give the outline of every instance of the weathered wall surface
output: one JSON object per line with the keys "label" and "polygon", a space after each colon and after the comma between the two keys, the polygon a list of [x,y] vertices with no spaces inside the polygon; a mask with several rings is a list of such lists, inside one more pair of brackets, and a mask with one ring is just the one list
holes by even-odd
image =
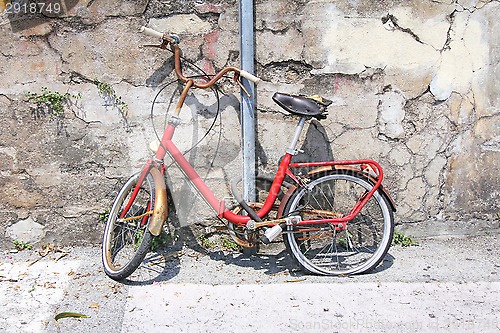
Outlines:
{"label": "weathered wall surface", "polygon": [[[256,1],[256,48],[257,74],[265,80],[258,87],[258,125],[259,169],[272,174],[296,121],[282,115],[270,98],[275,91],[320,95],[333,100],[328,119],[310,124],[304,136],[304,155],[320,160],[327,158],[343,159],[370,158],[378,160],[386,171],[386,184],[398,205],[397,221],[409,225],[419,224],[425,234],[437,234],[465,226],[464,233],[476,228],[498,229],[499,189],[498,165],[500,148],[499,77],[499,1],[461,0],[423,0],[295,1]],[[27,23],[2,14],[0,29],[0,129],[0,244],[7,246],[12,239],[75,244],[93,244],[98,243],[102,226],[97,214],[105,212],[117,190],[139,161],[149,155],[147,147],[155,135],[149,118],[152,99],[161,86],[172,79],[171,55],[164,51],[137,48],[153,41],[137,32],[141,24],[181,35],[185,56],[209,73],[228,65],[238,65],[238,17],[236,1],[142,1],[66,1],[64,14]],[[208,137],[189,156],[220,196],[228,196],[227,181],[240,171],[238,92],[229,82],[224,84],[219,118],[215,119],[216,107],[212,92],[200,92],[190,97],[183,113],[184,123],[178,136],[182,147],[189,148],[214,124]],[[82,95],[58,122],[48,116],[34,114],[25,98],[27,92],[40,92],[42,87],[61,92]],[[95,79],[111,84],[128,107],[127,117],[100,95],[95,83]],[[183,204],[195,220],[203,205],[184,198]],[[179,198],[190,192],[185,183],[173,187]],[[155,125],[161,128],[163,111],[155,110]]]}

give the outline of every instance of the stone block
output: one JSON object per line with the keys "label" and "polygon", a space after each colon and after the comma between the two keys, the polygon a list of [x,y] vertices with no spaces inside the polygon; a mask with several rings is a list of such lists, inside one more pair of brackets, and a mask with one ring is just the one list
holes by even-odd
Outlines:
{"label": "stone block", "polygon": [[453,9],[448,4],[439,4],[435,2],[430,3],[414,2],[408,2],[390,9],[389,12],[396,22],[397,26],[393,28],[403,30],[413,34],[415,39],[417,39],[423,44],[429,45],[438,50],[442,49],[447,40],[447,36],[450,25],[447,18]]}
{"label": "stone block", "polygon": [[410,180],[407,184],[406,190],[403,192],[404,204],[409,207],[412,212],[413,218],[422,219],[426,217],[425,212],[423,208],[423,204],[425,199],[427,190],[426,188],[426,184],[421,177],[417,177]]}
{"label": "stone block", "polygon": [[238,60],[239,56],[239,39],[238,34],[234,31],[222,30],[218,32],[217,39],[214,43],[216,43],[215,47],[215,56],[213,60],[214,66],[217,68],[222,68],[227,65],[239,66]]}
{"label": "stone block", "polygon": [[336,159],[363,159],[368,158],[377,160],[382,156],[386,156],[391,148],[390,144],[388,142],[380,140],[374,138],[375,134],[373,129],[360,129],[358,130],[353,130],[347,131],[334,140],[332,145],[333,155]]}
{"label": "stone block", "polygon": [[[472,83],[477,80],[484,80],[487,74],[483,69],[489,65],[489,46],[486,38],[480,38],[486,34],[487,26],[482,13],[473,15],[467,11],[463,11],[456,14],[453,21],[450,39],[448,47],[442,52],[440,66],[433,79],[430,85],[430,90],[437,100],[447,100],[453,91],[462,94],[468,93],[472,86]],[[479,100],[484,95],[484,91],[478,89],[477,92]]]}
{"label": "stone block", "polygon": [[500,111],[495,115],[488,117],[483,117],[477,120],[474,126],[474,133],[479,142],[483,141],[483,142],[497,138],[500,134]]}
{"label": "stone block", "polygon": [[76,3],[68,12],[64,14],[65,17],[76,18],[87,24],[93,24],[96,22],[102,22],[108,17],[135,16],[142,14],[145,11],[148,4],[148,0],[126,1],[122,1],[118,2],[110,0],[97,1],[85,0],[81,1],[72,1]]}
{"label": "stone block", "polygon": [[392,163],[390,164],[393,164],[397,166],[402,166],[406,164],[411,162],[412,158],[412,155],[405,146],[401,145],[399,145],[391,149],[391,150],[388,155],[389,158]]}
{"label": "stone block", "polygon": [[25,242],[31,244],[35,243],[39,241],[44,237],[46,232],[44,226],[36,222],[32,217],[28,217],[27,219],[21,220],[8,227],[6,231],[6,235],[13,240]]}
{"label": "stone block", "polygon": [[[302,60],[302,54],[304,47],[304,41],[300,33],[295,29],[292,28],[288,29],[286,34],[267,31],[257,33],[256,40],[256,60],[263,65],[266,65],[273,62],[298,61]],[[269,44],[274,46],[271,48],[264,46]]]}
{"label": "stone block", "polygon": [[445,168],[447,164],[447,159],[441,155],[437,155],[429,164],[424,170],[425,181],[429,184],[432,189],[439,189],[442,182],[443,177],[444,179],[444,174]]}
{"label": "stone block", "polygon": [[[354,74],[363,72],[366,67],[375,68],[383,68],[387,70],[402,69],[406,71],[411,68],[411,75],[406,78],[411,81],[416,72],[417,77],[421,77],[432,71],[439,58],[439,53],[431,46],[420,43],[409,34],[399,30],[388,30],[384,27],[381,18],[352,18],[347,16],[330,3],[312,3],[306,6],[304,15],[311,15],[310,19],[303,22],[302,29],[306,43],[305,50],[305,60],[317,69],[314,73],[337,73]],[[318,59],[324,59],[321,63]]]}
{"label": "stone block", "polygon": [[18,38],[14,35],[10,35],[4,52],[2,45],[2,65],[0,68],[0,74],[2,77],[0,84],[0,90],[2,93],[23,95],[26,91],[23,85],[35,82],[40,82],[40,83],[57,81],[62,66],[60,57],[45,41],[37,39],[33,40]]}
{"label": "stone block", "polygon": [[107,21],[97,26],[96,30],[85,30],[81,31],[67,30],[60,33],[49,35],[50,46],[57,51],[63,61],[62,70],[67,73],[75,72],[90,80],[97,79],[109,83],[116,83],[124,80],[137,85],[143,84],[155,69],[160,68],[169,55],[162,51],[139,47],[143,44],[152,42],[150,38],[139,33],[140,21],[119,18],[114,20]]}
{"label": "stone block", "polygon": [[391,91],[393,92],[388,92],[380,96],[380,102],[378,106],[379,116],[377,120],[380,133],[392,139],[400,138],[404,136],[404,129],[402,124],[405,114],[404,108],[406,101],[405,97],[399,91]]}
{"label": "stone block", "polygon": [[182,14],[164,18],[155,18],[151,19],[149,23],[150,27],[158,31],[169,32],[180,34],[198,35],[203,34],[210,32],[212,28],[210,23],[202,20],[196,15],[192,14]]}
{"label": "stone block", "polygon": [[265,1],[260,3],[256,3],[255,8],[256,13],[255,18],[255,26],[257,30],[263,30],[265,29],[277,32],[287,30],[295,25],[300,23],[300,18],[297,14],[299,8],[298,4],[292,1],[280,0],[276,1]]}
{"label": "stone block", "polygon": [[206,2],[197,2],[194,7],[197,13],[204,14],[219,14],[223,13],[228,6],[228,4],[224,3],[215,3],[217,4]]}

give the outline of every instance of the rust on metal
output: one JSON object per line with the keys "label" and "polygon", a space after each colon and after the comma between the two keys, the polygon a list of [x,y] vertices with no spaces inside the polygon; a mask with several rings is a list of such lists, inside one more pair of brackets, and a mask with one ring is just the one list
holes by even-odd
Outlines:
{"label": "rust on metal", "polygon": [[149,230],[153,236],[159,236],[162,230],[163,224],[166,219],[168,212],[168,206],[166,188],[163,176],[157,168],[151,168],[150,172],[153,177],[155,188],[155,203],[153,211],[153,215],[149,224]]}

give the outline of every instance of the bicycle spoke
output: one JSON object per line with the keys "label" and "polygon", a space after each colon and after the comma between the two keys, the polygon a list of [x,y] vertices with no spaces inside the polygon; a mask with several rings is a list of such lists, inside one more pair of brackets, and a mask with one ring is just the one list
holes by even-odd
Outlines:
{"label": "bicycle spoke", "polygon": [[[319,189],[322,195],[325,200],[325,202],[327,202],[329,204],[332,211],[334,210],[334,206],[333,206],[332,202],[329,201],[334,199],[333,197],[330,199],[327,197],[323,190],[323,188],[321,188]],[[330,190],[331,192],[331,187]],[[328,185],[327,187],[329,187]]]}
{"label": "bicycle spoke", "polygon": [[[346,227],[340,230],[329,224],[307,227],[301,226],[290,226],[289,230],[302,231],[298,234],[288,234],[287,237],[292,253],[306,270],[316,273],[327,274],[346,274],[372,268],[381,260],[389,245],[388,241],[392,234],[392,221],[387,204],[379,195],[376,200],[373,196],[354,219],[346,223]],[[330,176],[325,176],[309,184],[309,190],[303,190],[293,199],[290,210],[296,214],[300,214],[303,220],[326,219],[338,218],[352,211],[355,206],[371,189],[371,184],[351,175],[338,174]],[[387,223],[385,215],[388,215]]]}
{"label": "bicycle spoke", "polygon": [[[121,190],[116,199],[110,212],[103,240],[103,251],[102,255],[105,273],[112,278],[117,280],[122,279],[128,276],[139,266],[150,247],[152,238],[147,227],[147,223],[153,212],[150,208],[154,206],[154,188],[152,176],[148,174],[145,178],[141,178],[139,173],[130,178]],[[137,187],[137,180],[144,179],[140,187]],[[122,217],[124,209],[127,209],[127,213]],[[130,201],[132,194],[134,199]]]}
{"label": "bicycle spoke", "polygon": [[[317,206],[319,207],[323,206],[319,203],[318,199],[316,199],[316,196],[312,195],[311,196],[314,200]],[[327,199],[326,202],[327,202],[330,204],[332,211],[333,209],[333,207]],[[320,190],[324,197],[324,194],[321,188],[320,187],[319,192]],[[325,197],[326,199],[326,196]]]}

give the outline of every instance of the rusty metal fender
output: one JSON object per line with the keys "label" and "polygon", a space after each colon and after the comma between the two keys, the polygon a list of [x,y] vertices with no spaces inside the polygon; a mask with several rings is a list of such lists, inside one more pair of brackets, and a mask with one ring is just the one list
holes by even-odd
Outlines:
{"label": "rusty metal fender", "polygon": [[156,236],[160,235],[165,221],[167,217],[168,211],[168,207],[166,187],[163,175],[161,173],[157,168],[154,167],[149,170],[153,178],[155,190],[155,201],[153,213],[150,223],[148,228],[152,235]]}
{"label": "rusty metal fender", "polygon": [[291,186],[290,186],[285,194],[281,200],[278,209],[276,218],[278,219],[282,217],[283,213],[288,201],[290,198],[294,193],[297,188],[297,186],[293,185]]}
{"label": "rusty metal fender", "polygon": [[[329,171],[334,169],[339,170],[350,171],[355,172],[361,175],[370,181],[376,184],[377,180],[372,177],[368,174],[357,168],[350,166],[338,165],[333,166],[323,166],[312,170],[307,173],[311,176],[320,172]],[[382,193],[386,198],[390,205],[393,212],[396,212],[396,207],[394,201],[387,190],[383,185],[380,185],[380,189]]]}

